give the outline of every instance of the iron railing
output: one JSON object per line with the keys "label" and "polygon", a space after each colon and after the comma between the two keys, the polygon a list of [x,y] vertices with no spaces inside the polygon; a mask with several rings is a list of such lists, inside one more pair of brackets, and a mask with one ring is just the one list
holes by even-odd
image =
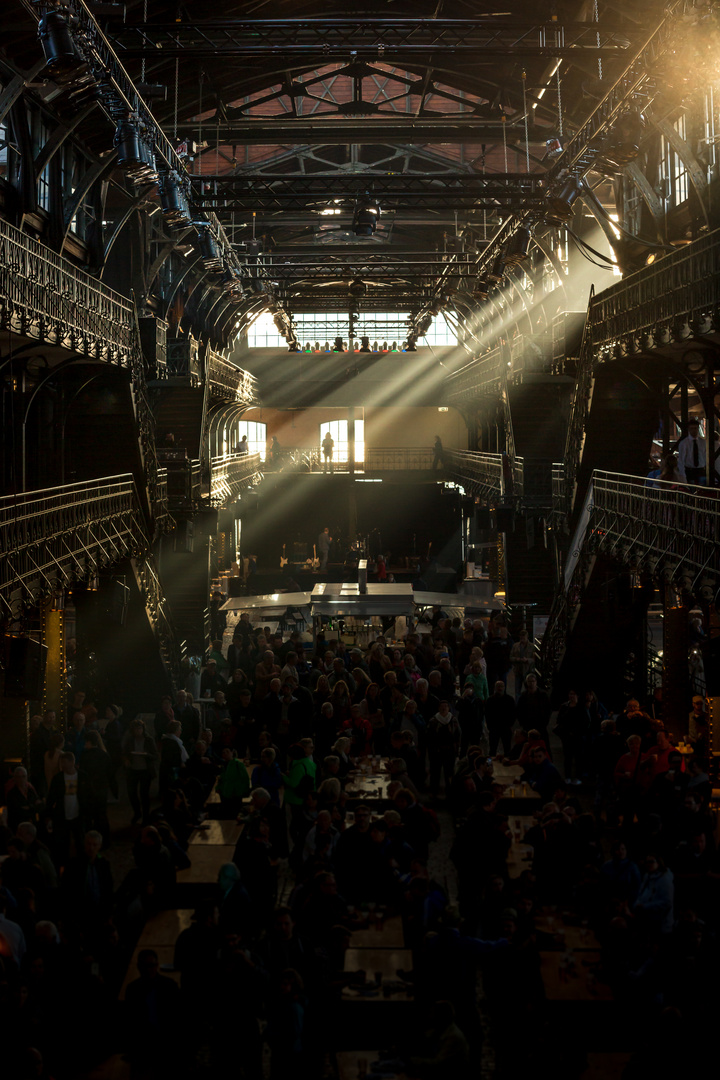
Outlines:
{"label": "iron railing", "polygon": [[144,601],[147,617],[156,639],[161,659],[166,670],[172,690],[178,690],[183,651],[175,633],[174,624],[167,600],[164,594],[152,552],[148,551],[142,559],[132,559],[132,566],[136,581]]}
{"label": "iron railing", "polygon": [[139,361],[140,350],[133,306],[131,302],[6,221],[0,220],[0,326],[42,342],[62,346],[88,356],[132,367]]}
{"label": "iron railing", "polygon": [[0,498],[0,596],[9,610],[59,590],[75,579],[88,580],[103,566],[134,553],[145,551],[148,545],[137,489],[131,473],[21,494]]}
{"label": "iron railing", "polygon": [[261,459],[260,454],[228,454],[211,458],[211,502],[216,503],[223,503],[237,496],[240,491],[261,479]]}
{"label": "iron railing", "polygon": [[635,476],[595,471],[586,503],[587,524],[569,552],[565,579],[561,582],[553,604],[542,645],[543,662],[546,670],[556,669],[562,660],[568,635],[580,606],[595,552],[603,551],[629,564],[634,561],[655,573],[661,570],[676,579],[688,578],[691,591],[702,585],[705,574],[712,589],[717,590],[720,573],[720,499],[710,492]]}
{"label": "iron railing", "polygon": [[588,321],[596,361],[615,355],[633,355],[641,351],[645,353],[674,344],[680,344],[693,336],[717,332],[720,325],[720,230],[715,230],[632,274],[626,275],[621,281],[605,290],[591,300]]}
{"label": "iron railing", "polygon": [[208,349],[206,356],[207,379],[213,394],[226,400],[251,405],[257,401],[256,380],[253,375],[229,362],[212,349]]}
{"label": "iron railing", "polygon": [[492,390],[500,393],[501,380],[507,369],[508,360],[505,349],[498,347],[472,361],[448,376],[443,385],[443,399],[449,403],[459,400],[465,400],[470,396],[480,397],[487,394]]}

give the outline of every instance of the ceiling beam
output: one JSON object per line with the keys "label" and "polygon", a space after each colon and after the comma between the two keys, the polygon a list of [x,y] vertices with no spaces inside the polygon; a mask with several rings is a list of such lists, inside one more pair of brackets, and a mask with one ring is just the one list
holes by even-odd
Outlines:
{"label": "ceiling beam", "polygon": [[[214,152],[214,140],[233,145],[344,144],[411,143],[420,145],[433,142],[452,143],[477,143],[502,142],[502,123],[492,124],[477,115],[465,119],[441,118],[437,119],[395,116],[387,119],[375,115],[347,120],[338,117],[322,120],[301,116],[294,120],[281,113],[280,116],[250,118],[219,125],[206,121],[202,126],[184,123],[181,130],[195,140],[213,138],[213,145],[208,148],[207,154]],[[523,123],[506,123],[507,139],[517,138],[525,140]],[[543,142],[547,137],[547,130],[530,127],[530,141]]]}
{"label": "ceiling beam", "polygon": [[368,56],[391,64],[397,55],[427,58],[429,53],[480,54],[490,65],[499,57],[572,57],[583,51],[606,59],[622,55],[637,35],[637,31],[585,22],[561,23],[511,19],[344,18],[225,19],[190,22],[112,22],[111,32],[125,58],[156,57],[159,49],[165,58],[187,55],[212,58],[230,56],[237,58],[272,55],[273,60],[284,57],[316,58],[321,64],[339,57]]}

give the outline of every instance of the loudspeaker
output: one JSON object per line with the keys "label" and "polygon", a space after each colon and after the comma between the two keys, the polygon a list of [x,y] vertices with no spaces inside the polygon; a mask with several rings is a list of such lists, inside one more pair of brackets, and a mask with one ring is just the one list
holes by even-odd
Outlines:
{"label": "loudspeaker", "polygon": [[471,517],[475,508],[475,500],[471,497],[464,497],[461,501],[461,508],[464,517]]}
{"label": "loudspeaker", "polygon": [[192,520],[187,519],[178,522],[174,537],[174,548],[175,552],[191,554],[194,550],[194,524]]}
{"label": "loudspeaker", "polygon": [[228,577],[228,597],[238,597],[243,595],[242,590],[243,585],[241,577]]}
{"label": "loudspeaker", "polygon": [[476,525],[478,529],[487,530],[492,529],[491,513],[489,507],[485,506],[479,506],[476,511]]}
{"label": "loudspeaker", "polygon": [[496,507],[493,513],[493,528],[500,532],[512,532],[514,529],[514,510],[510,507]]}
{"label": "loudspeaker", "polygon": [[48,650],[46,646],[30,638],[6,636],[4,640],[4,666],[5,670],[4,689],[4,697],[38,700],[42,697],[47,655]]}

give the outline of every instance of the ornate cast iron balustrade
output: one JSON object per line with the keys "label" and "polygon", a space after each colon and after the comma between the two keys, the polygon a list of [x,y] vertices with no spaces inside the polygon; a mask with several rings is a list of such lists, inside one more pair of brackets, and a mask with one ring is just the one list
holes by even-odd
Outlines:
{"label": "ornate cast iron balustrade", "polygon": [[682,487],[676,490],[671,484],[632,476],[596,471],[593,475],[593,505],[590,521],[589,541],[591,545],[622,554],[625,559],[632,555],[640,559],[661,554],[665,563],[673,566],[678,573],[684,570],[694,577],[704,571],[711,576],[720,574],[720,501],[711,493],[704,495],[701,488]]}
{"label": "ornate cast iron balustrade", "polygon": [[676,345],[681,345],[691,337],[720,333],[720,230],[715,230],[623,279],[591,299],[588,320],[595,362],[612,357],[646,353]]}
{"label": "ornate cast iron balustrade", "polygon": [[184,643],[179,643],[176,637],[171,613],[163,591],[158,572],[152,552],[148,551],[142,559],[133,559],[132,566],[136,581],[144,601],[148,620],[153,630],[163,663],[174,689],[179,687],[180,666],[184,651]]}
{"label": "ornate cast iron balustrade", "polygon": [[256,385],[255,377],[248,372],[230,363],[212,349],[207,350],[207,378],[213,395],[229,401],[250,405],[257,402]]}
{"label": "ornate cast iron balustrade", "polygon": [[638,559],[638,565],[655,573],[659,571],[676,578],[689,577],[692,589],[707,574],[716,589],[720,575],[720,501],[711,494],[703,494],[702,489],[685,487],[675,489],[673,485],[640,477],[596,471],[592,477],[592,494],[588,500],[589,518],[583,541],[569,556],[576,563],[567,589],[562,582],[553,605],[542,647],[544,668],[550,672],[560,666],[565,650],[566,640],[582,601],[583,593],[594,553],[600,549],[623,560]]}
{"label": "ornate cast iron balustrade", "polygon": [[144,552],[148,545],[136,487],[131,473],[0,498],[0,598],[8,610],[16,612],[22,604],[36,602],[38,598],[58,590],[74,580],[87,580],[102,566],[131,555]]}
{"label": "ornate cast iron balustrade", "polygon": [[236,497],[240,491],[261,479],[261,463],[260,454],[231,454],[212,458],[211,465],[211,502],[220,504]]}
{"label": "ornate cast iron balustrade", "polygon": [[62,346],[93,358],[135,367],[139,359],[139,347],[133,307],[130,302],[7,222],[0,220],[0,327],[51,344]]}
{"label": "ornate cast iron balustrade", "polygon": [[497,348],[474,360],[449,376],[445,382],[443,397],[448,403],[461,403],[471,398],[476,398],[499,392],[502,384],[502,379],[507,367],[507,360],[501,348]]}

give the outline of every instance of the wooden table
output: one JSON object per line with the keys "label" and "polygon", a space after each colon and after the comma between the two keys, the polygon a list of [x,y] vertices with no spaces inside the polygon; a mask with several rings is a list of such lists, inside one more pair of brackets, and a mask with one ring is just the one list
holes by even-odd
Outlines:
{"label": "wooden table", "polygon": [[507,785],[518,781],[524,772],[523,766],[514,764],[510,765],[506,765],[501,761],[493,760],[493,778],[498,782],[504,785]]}
{"label": "wooden table", "polygon": [[[390,982],[400,982],[397,973],[398,968],[409,972],[412,967],[412,950],[384,948],[351,948],[346,951],[344,969],[346,973],[364,970],[367,976],[367,984],[372,985],[376,971],[381,974],[381,985]],[[405,989],[399,990],[386,997],[381,990],[371,996],[366,994],[354,987],[345,987],[342,993],[343,1000],[347,1001],[377,1003],[389,1003],[406,1002],[412,999],[412,994]]]}
{"label": "wooden table", "polygon": [[216,883],[220,868],[225,864],[233,861],[235,849],[233,845],[210,844],[206,845],[197,844],[189,848],[188,853],[191,860],[191,867],[177,871],[177,885],[207,885]]}
{"label": "wooden table", "polygon": [[235,845],[244,831],[245,826],[233,820],[211,819],[205,823],[206,828],[195,830],[192,834],[189,841],[189,846],[220,845]]}
{"label": "wooden table", "polygon": [[167,970],[172,967],[174,956],[174,945],[148,945],[140,942],[134,952],[124,980],[119,995],[119,1000],[124,1001],[127,985],[139,977],[137,963],[140,952],[144,949],[151,948],[156,952],[161,969],[159,974],[172,978],[179,986],[181,975],[179,971]]}
{"label": "wooden table", "polygon": [[[378,1060],[378,1050],[360,1050],[358,1051],[341,1051],[336,1053],[336,1060],[338,1076],[338,1080],[358,1080],[365,1074],[362,1062],[366,1063],[366,1071],[370,1071],[372,1064]],[[404,1072],[395,1073],[395,1080],[407,1080],[408,1074]]]}
{"label": "wooden table", "polygon": [[352,800],[375,801],[385,801],[389,800],[388,788],[392,780],[386,772],[379,774],[356,774],[348,778],[348,783],[345,789],[345,793],[348,799]]}
{"label": "wooden table", "polygon": [[396,915],[384,919],[380,928],[374,920],[374,912],[369,912],[370,925],[367,929],[353,930],[351,938],[351,946],[353,950],[362,949],[385,949],[402,950],[404,946],[404,934],[401,916]]}
{"label": "wooden table", "polygon": [[519,878],[525,870],[531,869],[533,853],[533,848],[529,845],[513,840],[507,858],[508,875],[511,880]]}
{"label": "wooden table", "polygon": [[593,931],[585,926],[569,925],[561,916],[549,915],[540,915],[535,918],[535,927],[541,933],[553,935],[560,935],[564,938],[564,950],[599,952],[600,945]]}
{"label": "wooden table", "polygon": [[545,990],[546,998],[549,1002],[609,1002],[613,1000],[611,989],[607,984],[599,981],[596,974],[600,963],[600,952],[596,950],[588,950],[574,954],[575,973],[566,978],[562,975],[567,955],[563,952],[540,952],[541,974]]}

